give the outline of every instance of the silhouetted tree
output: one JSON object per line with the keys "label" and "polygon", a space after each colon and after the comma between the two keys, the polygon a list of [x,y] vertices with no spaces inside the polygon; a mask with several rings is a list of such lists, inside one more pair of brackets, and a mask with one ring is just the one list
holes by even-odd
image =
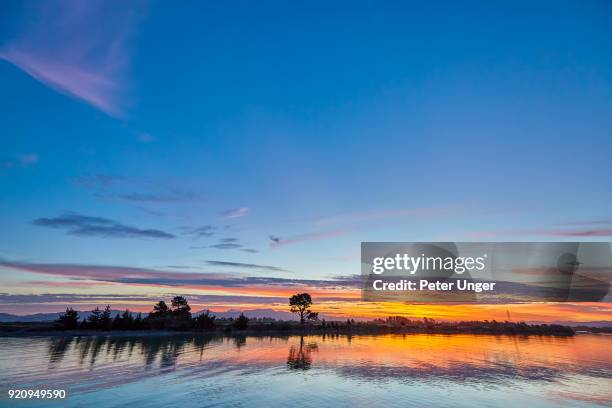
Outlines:
{"label": "silhouetted tree", "polygon": [[78,312],[71,307],[67,308],[65,313],[61,313],[59,317],[55,323],[55,327],[60,330],[72,330],[78,328],[79,318]]}
{"label": "silhouetted tree", "polygon": [[171,302],[172,308],[172,312],[176,315],[181,318],[186,317],[191,318],[191,314],[190,312],[191,308],[188,304],[187,299],[182,296],[175,296]]}
{"label": "silhouetted tree", "polygon": [[207,311],[202,313],[194,319],[195,328],[197,329],[204,330],[213,330],[215,327],[215,321],[216,317],[209,314],[209,311]]}
{"label": "silhouetted tree", "polygon": [[161,300],[155,306],[154,304],[153,310],[150,314],[159,316],[167,314],[169,311],[169,309],[165,301]]}
{"label": "silhouetted tree", "polygon": [[143,325],[142,313],[138,313],[136,317],[133,322],[133,329],[137,330],[142,329]]}
{"label": "silhouetted tree", "polygon": [[117,314],[113,322],[112,328],[116,330],[129,330],[134,329],[134,320],[131,314],[127,308],[121,315]]}
{"label": "silhouetted tree", "polygon": [[96,308],[92,310],[88,318],[87,319],[87,324],[86,326],[91,329],[98,329],[100,325],[100,320],[102,312],[99,308],[100,307],[96,307]]}
{"label": "silhouetted tree", "polygon": [[318,317],[318,313],[313,312],[309,309],[312,304],[311,296],[307,293],[300,293],[294,295],[289,299],[290,311],[299,315],[301,324],[305,324],[304,323],[306,319],[311,320],[316,320]]}
{"label": "silhouetted tree", "polygon": [[100,323],[99,325],[101,330],[110,330],[112,321],[111,310],[111,309],[110,305],[107,305],[100,316]]}
{"label": "silhouetted tree", "polygon": [[307,311],[306,318],[307,320],[311,320],[315,321],[319,319],[318,318],[319,313],[317,312]]}
{"label": "silhouetted tree", "polygon": [[241,330],[243,330],[247,328],[249,319],[243,314],[245,313],[241,313],[239,317],[234,321],[233,325],[236,329]]}

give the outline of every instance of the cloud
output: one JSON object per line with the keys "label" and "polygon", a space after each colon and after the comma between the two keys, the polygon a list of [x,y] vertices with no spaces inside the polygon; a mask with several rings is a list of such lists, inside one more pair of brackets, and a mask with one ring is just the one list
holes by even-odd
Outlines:
{"label": "cloud", "polygon": [[105,174],[96,174],[92,176],[81,176],[74,179],[77,184],[84,187],[93,188],[105,189],[110,187],[118,183],[122,182],[127,181],[127,178],[122,176]]}
{"label": "cloud", "polygon": [[116,221],[101,217],[95,217],[82,215],[75,213],[66,213],[56,217],[35,219],[32,224],[39,226],[66,230],[67,234],[83,236],[94,236],[110,238],[161,238],[166,239],[175,238],[175,235],[156,229],[142,229],[122,224]]}
{"label": "cloud", "polygon": [[560,231],[548,231],[547,234],[555,236],[578,237],[608,237],[612,236],[612,227],[607,229],[586,229],[582,230]]}
{"label": "cloud", "polygon": [[574,222],[569,222],[561,224],[562,225],[568,226],[593,225],[612,225],[612,220],[608,219],[599,219],[597,220],[580,221]]}
{"label": "cloud", "polygon": [[241,208],[228,209],[230,210],[223,211],[220,215],[224,218],[238,218],[246,216],[249,212],[249,208],[245,207],[239,207]]}
{"label": "cloud", "polygon": [[173,203],[193,201],[200,197],[197,193],[172,185],[161,183],[155,180],[144,180],[122,176],[102,174],[98,174],[91,176],[82,176],[75,179],[76,183],[81,186],[93,190],[95,197],[106,199],[115,199],[137,203],[151,203],[156,204]]}
{"label": "cloud", "polygon": [[84,295],[76,294],[28,294],[24,295],[20,294],[16,294],[0,293],[0,304],[5,305],[9,304],[30,303],[44,303],[44,304],[57,302],[65,304],[68,303],[75,303],[85,301],[99,301],[110,300],[115,301],[119,300],[142,301],[153,301],[156,299],[148,296],[136,295],[108,294],[88,294]]}
{"label": "cloud", "polygon": [[6,159],[2,161],[1,166],[7,169],[11,168],[20,167],[27,167],[32,166],[38,163],[39,159],[39,154],[35,153],[29,153],[27,154],[23,154],[11,159]]}
{"label": "cloud", "polygon": [[117,198],[128,201],[142,202],[161,203],[167,203],[184,201],[189,200],[194,198],[194,194],[187,192],[173,191],[167,194],[147,193],[138,193],[138,192],[122,194],[117,195]]}
{"label": "cloud", "polygon": [[316,221],[317,224],[322,225],[349,223],[364,221],[377,220],[389,218],[396,218],[417,217],[446,214],[457,210],[454,208],[421,208],[419,209],[409,209],[391,210],[375,211],[357,212],[337,215],[320,219]]}
{"label": "cloud", "polygon": [[229,273],[161,271],[154,269],[118,266],[76,264],[52,264],[0,261],[0,266],[10,269],[73,279],[84,279],[125,284],[178,287],[191,287],[240,288],[252,290],[263,287],[277,288],[290,291],[293,287],[310,288],[327,288],[331,289],[348,288],[360,288],[362,283],[359,275],[324,280],[269,277],[251,277]]}
{"label": "cloud", "polygon": [[127,45],[128,39],[133,32],[143,4],[139,2],[131,2],[118,7],[103,1],[87,1],[65,0],[55,3],[35,2],[28,6],[24,6],[23,13],[18,20],[23,21],[15,38],[0,48],[0,59],[6,60],[45,85],[61,93],[66,94],[84,102],[114,117],[121,118],[124,114],[125,73],[130,58]]}
{"label": "cloud", "polygon": [[612,228],[583,228],[581,229],[508,229],[502,230],[482,231],[469,234],[472,238],[481,238],[507,236],[542,236],[565,237],[608,237],[612,236]]}
{"label": "cloud", "polygon": [[39,155],[36,153],[28,153],[30,154],[25,154],[20,156],[19,159],[21,165],[25,167],[25,166],[29,166],[37,163],[39,159]]}
{"label": "cloud", "polygon": [[231,262],[221,261],[206,261],[207,265],[218,266],[235,267],[239,268],[254,269],[260,269],[273,271],[277,271],[288,272],[288,270],[282,268],[271,266],[254,264],[246,263]]}
{"label": "cloud", "polygon": [[214,232],[217,228],[211,225],[205,225],[203,226],[188,230],[185,234],[189,235],[193,235],[195,239],[202,237],[210,237],[214,235]]}
{"label": "cloud", "polygon": [[209,248],[222,249],[235,249],[240,248],[243,246],[241,244],[233,243],[216,243],[218,244],[210,245]]}
{"label": "cloud", "polygon": [[317,241],[334,237],[346,234],[349,231],[342,229],[337,229],[335,230],[325,231],[313,233],[303,234],[285,238],[276,237],[271,235],[270,237],[271,241],[270,246],[273,248],[289,245],[312,241]]}
{"label": "cloud", "polygon": [[148,133],[140,133],[138,134],[137,135],[137,140],[142,143],[151,143],[157,141],[157,138],[154,136]]}
{"label": "cloud", "polygon": [[252,253],[258,251],[250,249],[244,249],[242,244],[240,243],[238,238],[230,237],[226,238],[222,238],[218,240],[215,244],[204,246],[195,246],[191,248],[198,249],[211,248],[216,249],[227,250],[236,249],[240,249],[243,251]]}

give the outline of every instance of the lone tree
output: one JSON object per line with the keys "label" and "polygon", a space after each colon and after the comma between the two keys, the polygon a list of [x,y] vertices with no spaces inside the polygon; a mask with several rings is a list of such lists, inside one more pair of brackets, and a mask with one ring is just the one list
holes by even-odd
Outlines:
{"label": "lone tree", "polygon": [[300,318],[300,322],[303,326],[306,320],[318,320],[318,313],[313,312],[309,309],[312,304],[312,300],[311,296],[307,293],[300,293],[294,295],[289,299],[290,311],[293,313],[299,314]]}
{"label": "lone tree", "polygon": [[67,308],[65,313],[61,313],[59,317],[55,323],[55,327],[60,330],[75,330],[78,326],[79,317],[78,312],[74,310],[70,307],[71,308]]}

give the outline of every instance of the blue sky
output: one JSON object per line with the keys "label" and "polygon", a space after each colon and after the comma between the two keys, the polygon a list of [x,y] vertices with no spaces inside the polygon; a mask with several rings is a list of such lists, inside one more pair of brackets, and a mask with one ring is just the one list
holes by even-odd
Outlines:
{"label": "blue sky", "polygon": [[[0,259],[13,262],[115,265],[164,269],[172,265],[212,273],[208,260],[269,265],[291,270],[277,275],[323,278],[357,273],[360,241],[497,240],[609,240],[612,233],[611,199],[612,149],[612,8],[609,2],[378,2],[265,2],[191,2],[178,7],[168,2],[131,3],[13,2],[0,5],[0,161]],[[0,269],[0,279],[15,292],[27,292],[9,268]],[[83,217],[103,217],[102,225]],[[197,228],[209,235],[197,237]]]}

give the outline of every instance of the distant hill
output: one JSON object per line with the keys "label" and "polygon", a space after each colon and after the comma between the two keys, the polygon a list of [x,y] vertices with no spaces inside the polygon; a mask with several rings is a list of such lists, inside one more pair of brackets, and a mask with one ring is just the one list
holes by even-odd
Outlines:
{"label": "distant hill", "polygon": [[[218,312],[211,310],[210,311],[211,314],[216,316],[219,318],[237,318],[243,312],[247,318],[270,318],[278,320],[297,320],[297,318],[294,314],[287,312],[280,311],[276,311],[271,309],[256,309],[254,310],[230,310],[223,312]],[[205,310],[194,313],[194,317],[206,311]]]}
{"label": "distant hill", "polygon": [[[51,313],[42,313],[27,315],[22,316],[5,313],[0,313],[0,322],[45,322],[52,321],[56,320],[61,312],[53,312]],[[80,320],[87,318],[91,313],[90,311],[82,312],[84,311],[78,311]],[[122,311],[116,310],[110,310],[113,318],[118,314],[122,313]]]}
{"label": "distant hill", "polygon": [[574,327],[582,326],[583,327],[608,327],[612,328],[612,321],[595,321],[591,322],[554,322],[557,324],[568,325]]}
{"label": "distant hill", "polygon": [[528,321],[527,324],[556,324],[565,326],[576,327],[591,327],[589,328],[597,327],[601,328],[606,327],[612,327],[612,321],[596,321],[586,322],[564,321],[543,322],[541,321]]}

